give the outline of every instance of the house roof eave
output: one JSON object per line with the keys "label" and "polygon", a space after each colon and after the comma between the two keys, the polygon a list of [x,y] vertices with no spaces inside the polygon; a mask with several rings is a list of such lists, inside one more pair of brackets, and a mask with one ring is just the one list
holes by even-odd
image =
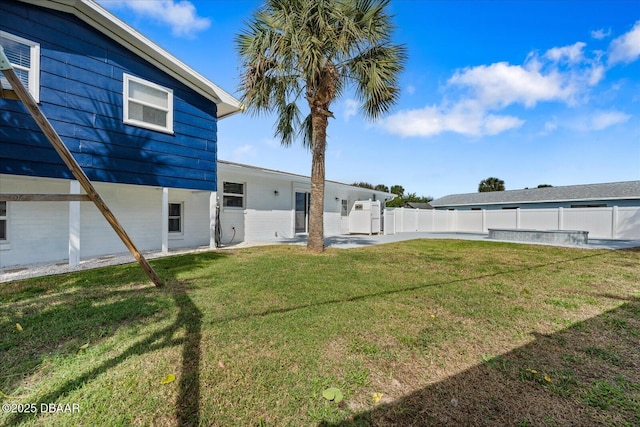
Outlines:
{"label": "house roof eave", "polygon": [[225,118],[243,110],[242,103],[217,85],[200,74],[171,54],[92,0],[49,0],[45,2],[38,0],[20,0],[22,2],[59,11],[72,14],[137,55],[143,58],[213,102],[217,105],[219,119]]}
{"label": "house roof eave", "polygon": [[611,197],[607,198],[601,197],[596,197],[598,198],[564,199],[537,200],[535,201],[510,201],[488,202],[451,203],[430,203],[435,207],[455,207],[464,206],[487,205],[501,205],[524,204],[535,204],[552,203],[575,202],[605,201],[614,200],[640,200],[640,197]]}
{"label": "house roof eave", "polygon": [[[250,171],[257,175],[263,173],[270,174],[274,174],[289,177],[297,178],[306,180],[310,180],[309,176],[272,169],[256,166],[243,164],[219,159],[217,161],[219,165],[223,165],[223,167],[227,167],[233,170],[245,172]],[[326,183],[360,190],[374,193],[383,197],[387,201],[391,200],[396,197],[396,194],[384,192],[378,190],[368,189],[336,181],[329,180],[325,180]]]}
{"label": "house roof eave", "polygon": [[640,181],[626,181],[620,182],[563,186],[537,189],[511,190],[499,192],[455,194],[442,197],[431,202],[434,207],[451,207],[488,205],[499,205],[559,203],[619,200],[640,200]]}

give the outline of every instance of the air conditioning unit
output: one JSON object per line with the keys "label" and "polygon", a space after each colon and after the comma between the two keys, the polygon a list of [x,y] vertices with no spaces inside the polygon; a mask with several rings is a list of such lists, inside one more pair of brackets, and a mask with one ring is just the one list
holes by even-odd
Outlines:
{"label": "air conditioning unit", "polygon": [[349,213],[349,234],[379,234],[381,230],[381,202],[379,201],[365,200],[367,201],[355,201]]}

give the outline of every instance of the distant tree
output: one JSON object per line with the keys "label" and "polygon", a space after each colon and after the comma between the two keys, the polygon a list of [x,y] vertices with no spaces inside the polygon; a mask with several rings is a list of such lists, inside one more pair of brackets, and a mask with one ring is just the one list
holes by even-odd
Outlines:
{"label": "distant tree", "polygon": [[404,198],[400,197],[395,197],[395,198],[391,200],[386,202],[385,206],[388,207],[402,207],[404,204]]}
{"label": "distant tree", "polygon": [[501,191],[505,191],[505,185],[504,181],[494,177],[490,177],[483,180],[479,183],[478,192],[486,192]]}
{"label": "distant tree", "polygon": [[357,182],[352,184],[352,186],[354,186],[369,189],[375,189],[373,185],[369,183],[365,182]]}
{"label": "distant tree", "polygon": [[[423,203],[427,203],[434,199],[428,196],[427,197],[423,196],[419,196],[415,193],[407,193],[409,194],[398,196],[385,204],[388,207],[400,207],[404,206],[406,202]],[[398,187],[403,188],[400,186],[393,186]]]}
{"label": "distant tree", "polygon": [[400,207],[404,206],[406,202],[423,203],[427,203],[434,199],[428,196],[419,196],[415,193],[409,193],[405,195],[405,190],[403,186],[399,185],[392,185],[390,188],[383,184],[379,184],[375,186],[367,182],[356,182],[351,185],[358,187],[379,191],[390,192],[397,196],[386,204],[387,207]]}
{"label": "distant tree", "polygon": [[390,189],[390,192],[397,195],[401,197],[404,196],[404,188],[400,185],[392,185]]}
{"label": "distant tree", "polygon": [[536,187],[538,188],[546,188],[553,187],[552,185],[546,184],[541,184]]}
{"label": "distant tree", "polygon": [[433,200],[433,198],[428,196],[427,197],[423,196],[419,196],[418,197],[416,193],[409,193],[404,197],[404,201],[406,202],[423,203],[428,203]]}

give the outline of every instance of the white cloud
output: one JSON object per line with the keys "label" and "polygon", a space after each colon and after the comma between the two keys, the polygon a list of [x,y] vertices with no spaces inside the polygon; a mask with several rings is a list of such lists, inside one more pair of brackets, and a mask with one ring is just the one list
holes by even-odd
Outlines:
{"label": "white cloud", "polygon": [[414,94],[416,90],[415,86],[411,85],[409,85],[408,87],[407,85],[406,91],[409,95],[413,95]]}
{"label": "white cloud", "polygon": [[427,106],[421,109],[404,110],[390,116],[382,122],[382,126],[390,132],[402,136],[417,136],[428,137],[433,136],[447,130],[443,123],[443,119],[442,115],[435,106]]}
{"label": "white cloud", "polygon": [[348,122],[350,118],[356,114],[358,110],[359,104],[356,100],[352,99],[346,99],[345,102],[344,116],[344,120]]}
{"label": "white cloud", "polygon": [[640,57],[640,21],[636,21],[635,25],[630,31],[615,39],[610,43],[608,54],[608,61],[609,65],[612,65],[620,63],[630,63],[636,60]]}
{"label": "white cloud", "polygon": [[163,24],[170,26],[173,36],[191,38],[198,32],[205,30],[210,27],[211,23],[210,19],[198,16],[196,8],[190,1],[184,0],[174,1],[176,0],[99,0],[103,5],[117,7],[126,7],[130,9],[140,16],[151,18]]}
{"label": "white cloud", "polygon": [[584,59],[584,55],[583,50],[587,43],[582,42],[578,42],[572,45],[561,47],[555,47],[549,50],[545,53],[545,57],[555,62],[560,62],[564,60],[570,63],[576,63],[580,62]]}
{"label": "white cloud", "polygon": [[597,110],[597,111],[577,116],[570,120],[566,121],[563,125],[571,129],[583,132],[601,131],[626,122],[633,116],[616,110]]}
{"label": "white cloud", "polygon": [[623,123],[629,120],[631,116],[627,114],[617,111],[600,111],[587,118],[588,119],[584,121],[586,129],[584,130],[602,130],[615,125]]}
{"label": "white cloud", "polygon": [[597,110],[590,112],[581,114],[568,118],[563,119],[560,123],[556,117],[544,123],[543,129],[539,134],[545,137],[559,128],[567,128],[574,131],[586,132],[601,131],[626,122],[631,119],[631,115],[615,110]]}
{"label": "white cloud", "polygon": [[508,130],[520,127],[524,124],[524,120],[514,116],[496,113],[514,104],[519,104],[531,109],[541,102],[562,102],[572,105],[577,103],[580,98],[585,96],[586,88],[599,82],[604,77],[604,69],[597,61],[585,60],[583,51],[586,44],[580,42],[573,45],[551,49],[541,57],[532,52],[523,65],[514,65],[504,62],[465,68],[457,71],[448,80],[444,89],[447,97],[452,101],[419,109],[402,111],[384,120],[381,125],[390,132],[403,136],[414,136],[429,137],[448,131],[471,136],[495,135]]}
{"label": "white cloud", "polygon": [[502,115],[487,114],[480,104],[472,102],[461,102],[449,110],[436,106],[427,106],[421,109],[405,110],[391,116],[382,122],[381,126],[391,133],[406,137],[430,137],[447,131],[472,136],[494,135],[521,125],[525,122],[517,117]]}
{"label": "white cloud", "polygon": [[510,129],[516,128],[521,126],[525,122],[517,117],[501,115],[501,116],[490,114],[486,116],[483,125],[483,133],[486,135],[494,135]]}
{"label": "white cloud", "polygon": [[591,37],[595,39],[600,40],[610,36],[611,34],[611,29],[610,29],[606,31],[603,29],[599,29],[597,30],[591,31]]}
{"label": "white cloud", "polygon": [[597,85],[600,81],[604,79],[605,75],[605,67],[599,64],[597,64],[590,69],[586,75],[587,79],[588,86],[593,86]]}
{"label": "white cloud", "polygon": [[[602,59],[606,57],[604,51],[588,50],[585,42],[577,42],[571,45],[554,47],[541,54],[532,51],[521,65],[502,62],[459,69],[447,80],[443,88],[444,95],[441,102],[420,108],[401,111],[381,121],[378,125],[393,134],[404,136],[430,137],[445,132],[452,132],[464,135],[479,136],[495,135],[521,126],[525,123],[524,119],[502,113],[509,106],[518,105],[531,109],[544,102],[563,103],[570,106],[586,104],[594,86],[604,80],[607,69]],[[640,55],[640,20],[630,32],[614,40],[609,48],[609,63],[636,60]],[[601,130],[628,120],[630,116],[616,111],[601,112],[568,126],[582,129]],[[545,123],[542,134],[552,133],[559,126],[555,120]]]}
{"label": "white cloud", "polygon": [[487,66],[483,65],[465,69],[461,72],[457,72],[448,81],[448,85],[458,85],[467,87],[478,100],[488,107],[505,107],[511,104],[519,103],[531,108],[541,101],[563,100],[568,101],[574,95],[575,89],[563,75],[557,71],[553,70],[545,75],[541,71],[539,61],[535,58],[522,66],[509,64],[505,62],[495,63]]}
{"label": "white cloud", "polygon": [[548,121],[544,123],[544,129],[542,133],[540,134],[544,135],[547,135],[553,132],[558,128],[558,124],[556,119],[554,117],[553,119]]}

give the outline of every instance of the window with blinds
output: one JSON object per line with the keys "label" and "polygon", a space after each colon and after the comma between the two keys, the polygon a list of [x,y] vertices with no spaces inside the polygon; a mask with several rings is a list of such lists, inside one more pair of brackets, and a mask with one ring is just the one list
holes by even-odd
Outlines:
{"label": "window with blinds", "polygon": [[124,89],[124,103],[123,110],[125,123],[138,126],[169,133],[173,133],[173,91],[155,84],[124,73],[123,81]]}
{"label": "window with blinds", "polygon": [[[22,83],[29,91],[37,103],[39,100],[40,44],[0,30],[0,44],[3,47],[5,55],[13,67],[16,74]],[[0,74],[0,81],[4,89],[12,89],[10,84],[2,74]]]}
{"label": "window with blinds", "polygon": [[245,183],[225,182],[223,184],[223,208],[245,208]]}

